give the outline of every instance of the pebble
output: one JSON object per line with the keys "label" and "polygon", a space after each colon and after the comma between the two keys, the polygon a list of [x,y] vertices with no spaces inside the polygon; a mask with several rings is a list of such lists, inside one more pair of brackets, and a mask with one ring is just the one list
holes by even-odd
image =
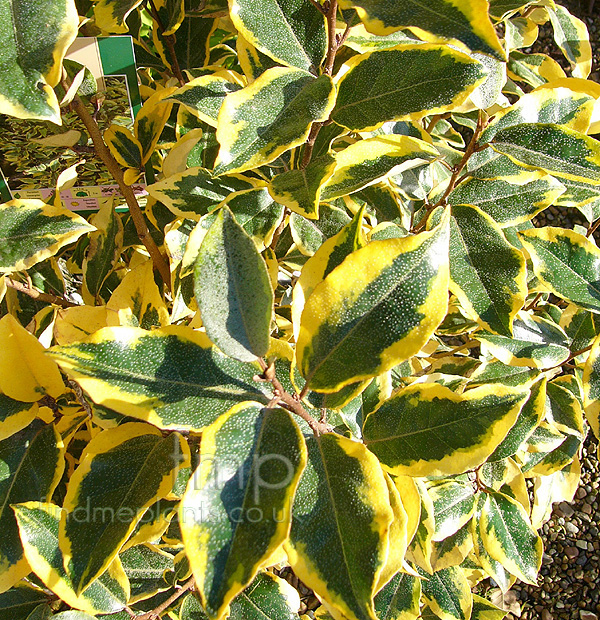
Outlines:
{"label": "pebble", "polygon": [[566,502],[562,502],[555,508],[555,512],[561,517],[565,517],[569,518],[573,516],[574,512],[573,508]]}
{"label": "pebble", "polygon": [[580,616],[580,620],[598,620],[598,615],[592,612],[586,611],[581,610],[579,616]]}
{"label": "pebble", "polygon": [[572,522],[568,522],[565,524],[565,528],[570,534],[575,534],[579,533],[579,528]]}
{"label": "pebble", "polygon": [[[578,557],[579,553],[578,545],[574,546],[576,547],[568,547],[564,549],[565,555],[566,555],[568,559],[574,559]],[[587,546],[586,544],[586,548],[587,550]]]}

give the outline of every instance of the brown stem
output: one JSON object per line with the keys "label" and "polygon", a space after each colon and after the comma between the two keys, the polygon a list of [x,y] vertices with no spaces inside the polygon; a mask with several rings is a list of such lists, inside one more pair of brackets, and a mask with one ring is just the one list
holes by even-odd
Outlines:
{"label": "brown stem", "polygon": [[286,207],[284,210],[283,217],[280,223],[274,232],[273,237],[269,246],[274,252],[276,247],[276,246],[283,231],[285,229],[287,216],[292,212]]}
{"label": "brown stem", "polygon": [[443,113],[445,114],[440,114],[434,115],[432,116],[430,121],[425,129],[426,133],[431,133],[431,132],[439,121],[448,118],[450,115],[450,113]]}
{"label": "brown stem", "polygon": [[597,230],[600,225],[600,218],[597,220],[589,226],[586,235],[588,238]]}
{"label": "brown stem", "polygon": [[413,232],[419,232],[425,228],[430,214],[439,206],[444,205],[447,198],[456,185],[462,171],[470,158],[478,149],[477,142],[485,126],[483,115],[480,113],[478,119],[477,126],[461,160],[453,169],[453,172],[443,195],[436,203],[428,207],[424,216]]}
{"label": "brown stem", "polygon": [[304,147],[303,155],[302,160],[300,165],[301,169],[305,169],[310,162],[315,142],[322,125],[323,124],[319,122],[315,122],[312,126],[308,137]]}
{"label": "brown stem", "polygon": [[174,594],[153,610],[138,616],[136,616],[136,620],[153,620],[157,618],[166,610],[180,597],[195,586],[195,581],[193,576],[188,581],[179,588]]}
{"label": "brown stem", "polygon": [[91,137],[97,154],[103,162],[117,183],[122,194],[126,201],[139,238],[148,251],[155,267],[159,272],[166,286],[170,289],[170,271],[166,262],[150,233],[144,216],[131,187],[125,183],[123,171],[107,147],[97,124],[89,113],[80,97],[76,95],[71,103],[71,108],[80,118]]}
{"label": "brown stem", "polygon": [[523,309],[526,311],[532,310],[535,307],[542,296],[542,293],[538,293],[529,305]]}
{"label": "brown stem", "polygon": [[323,5],[321,4],[316,0],[310,0],[310,1],[322,14],[326,15],[327,13],[327,11]]}
{"label": "brown stem", "polygon": [[[323,74],[331,76],[333,72],[333,68],[336,55],[339,49],[344,43],[350,31],[351,26],[347,23],[344,33],[339,37],[335,33],[338,3],[338,0],[331,0],[323,5],[319,5],[321,12],[323,12],[327,19],[328,47]],[[310,162],[315,142],[319,132],[326,122],[315,122],[312,126],[304,148],[302,159],[300,166],[303,169],[307,167]],[[312,4],[319,4],[315,0]]]}
{"label": "brown stem", "polygon": [[308,413],[301,403],[298,397],[288,393],[277,378],[273,364],[267,365],[264,359],[260,358],[259,362],[263,371],[263,379],[272,383],[274,395],[286,408],[306,421],[315,435],[331,432],[331,428],[327,423],[317,420]]}
{"label": "brown stem", "polygon": [[77,400],[84,410],[89,418],[91,419],[93,415],[93,412],[90,404],[84,394],[82,389],[77,382],[73,380],[69,380],[69,385],[73,390],[77,399]]}
{"label": "brown stem", "polygon": [[69,301],[61,297],[41,292],[34,288],[14,280],[7,276],[5,278],[5,282],[8,287],[16,290],[34,299],[44,302],[60,306],[64,308],[76,307],[78,304]]}
{"label": "brown stem", "polygon": [[165,28],[153,0],[148,0],[152,16],[157,25],[162,36],[169,54],[173,74],[181,85],[179,86],[184,86],[187,82],[181,70],[174,46],[176,41],[175,34],[165,35]]}

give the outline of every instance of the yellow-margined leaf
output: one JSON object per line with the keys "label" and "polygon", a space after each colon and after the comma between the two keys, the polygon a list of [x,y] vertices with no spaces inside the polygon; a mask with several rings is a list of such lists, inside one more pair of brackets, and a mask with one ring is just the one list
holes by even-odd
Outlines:
{"label": "yellow-margined leaf", "polygon": [[84,591],[81,595],[77,596],[70,576],[71,563],[64,564],[64,559],[59,547],[59,525],[60,517],[64,509],[53,504],[36,502],[28,502],[14,506],[25,555],[32,570],[48,588],[70,607],[92,614],[106,614],[115,613],[124,609],[129,598],[129,582],[117,557],[105,572]]}
{"label": "yellow-margined leaf", "polygon": [[[348,69],[339,80],[336,105],[331,117],[334,121],[350,129],[361,130],[370,130],[387,121],[398,120],[417,120],[431,114],[444,113],[461,105],[484,79],[486,74],[481,64],[460,51],[439,45],[427,44],[403,45],[394,48],[355,56],[347,62]],[[377,81],[372,79],[377,74]]]}
{"label": "yellow-margined leaf", "polygon": [[324,15],[301,0],[262,0],[259,11],[251,0],[230,0],[230,16],[236,28],[246,40],[271,58],[283,64],[307,71],[311,70],[316,72],[325,56],[327,48],[327,38]]}
{"label": "yellow-margined leaf", "polygon": [[129,31],[126,21],[127,17],[135,8],[141,4],[142,0],[98,0],[94,5],[94,19],[95,23],[104,33],[119,34],[125,33]]}
{"label": "yellow-margined leaf", "polygon": [[11,508],[12,504],[31,501],[44,501],[53,494],[64,472],[64,445],[54,425],[44,423],[39,419],[33,421],[28,427],[0,442],[0,461],[3,465],[0,471],[0,539],[0,592],[6,591],[30,572],[30,568],[25,557],[14,512]]}
{"label": "yellow-margined leaf", "polygon": [[542,560],[543,544],[541,539],[532,528],[527,514],[522,506],[515,500],[501,493],[490,492],[485,494],[485,499],[481,508],[481,514],[479,524],[480,533],[485,549],[490,556],[500,563],[510,572],[523,581],[535,585],[538,571]]}
{"label": "yellow-margined leaf", "polygon": [[464,573],[460,567],[451,567],[437,571],[422,582],[423,596],[431,608],[441,620],[470,620],[473,603],[471,587]]}
{"label": "yellow-margined leaf", "polygon": [[548,12],[554,33],[554,39],[571,65],[573,77],[585,79],[589,76],[592,66],[592,51],[587,28],[584,22],[571,14],[568,9],[557,4],[554,8],[549,8]]}
{"label": "yellow-margined leaf", "polygon": [[113,156],[122,167],[129,168],[133,168],[138,170],[142,168],[142,146],[132,133],[125,127],[113,123],[104,133],[103,137]]}
{"label": "yellow-margined leaf", "polygon": [[287,537],[291,523],[291,504],[302,471],[306,463],[306,448],[300,431],[288,412],[281,409],[267,409],[258,403],[248,402],[234,407],[203,433],[199,467],[189,482],[180,507],[180,521],[184,544],[196,579],[197,589],[207,614],[214,619],[223,618],[230,603],[254,578],[261,565],[267,561]]}
{"label": "yellow-margined leaf", "polygon": [[55,254],[64,246],[74,242],[82,235],[96,229],[81,217],[65,209],[46,204],[40,200],[13,200],[0,205],[0,273],[8,273],[25,270]]}
{"label": "yellow-margined leaf", "polygon": [[204,122],[217,128],[217,119],[220,108],[227,94],[241,89],[242,85],[232,72],[222,71],[198,77],[176,90],[169,98],[174,100],[184,105]]}
{"label": "yellow-margined leaf", "polygon": [[408,136],[400,135],[384,135],[361,140],[352,144],[336,154],[336,165],[333,175],[328,179],[322,192],[322,196],[325,200],[347,195],[357,191],[382,179],[391,172],[395,174],[407,169],[419,166],[438,157],[439,153],[435,147],[425,141]]}
{"label": "yellow-margined leaf", "polygon": [[215,174],[245,171],[270,162],[286,151],[305,142],[312,123],[327,120],[335,102],[335,89],[330,77],[323,75],[317,78],[305,71],[281,67],[275,67],[266,71],[255,81],[247,87],[227,95],[218,115],[217,138],[221,148],[214,169]]}
{"label": "yellow-margined leaf", "polygon": [[326,434],[307,440],[308,462],[300,481],[293,508],[292,530],[285,548],[291,565],[297,575],[324,600],[350,620],[376,620],[373,604],[373,595],[386,560],[389,528],[393,518],[386,482],[377,459],[361,444],[336,434]]}
{"label": "yellow-margined leaf", "polygon": [[141,146],[142,150],[142,165],[145,165],[154,151],[164,127],[169,117],[173,104],[174,103],[166,98],[178,89],[174,87],[169,87],[157,91],[147,99],[142,107],[136,116],[134,124],[134,135]]}
{"label": "yellow-margined leaf", "polygon": [[598,439],[600,436],[600,336],[598,336],[594,342],[585,365],[583,377],[584,405],[585,414],[588,422],[593,432]]}
{"label": "yellow-margined leaf", "polygon": [[317,286],[307,301],[302,316],[297,346],[298,366],[313,391],[334,392],[347,384],[378,375],[418,352],[444,318],[446,312],[448,295],[448,214],[433,231],[403,238],[375,241],[351,254]]}
{"label": "yellow-margined leaf", "polygon": [[334,172],[335,161],[331,155],[326,154],[318,158],[311,160],[307,167],[286,171],[274,177],[269,184],[269,192],[277,202],[287,207],[292,211],[310,219],[319,219],[319,204],[324,185]]}
{"label": "yellow-margined leaf", "polygon": [[169,321],[168,311],[163,297],[154,279],[154,273],[152,261],[148,260],[130,271],[123,279],[111,296],[106,306],[106,316],[108,325],[120,325],[138,327],[149,329],[168,325]]}
{"label": "yellow-margined leaf", "polygon": [[26,2],[19,0],[6,0],[2,6],[3,19],[0,25],[0,48],[2,52],[2,62],[0,66],[0,113],[18,117],[53,121],[60,126],[61,117],[57,98],[53,89],[61,79],[65,53],[77,35],[78,25],[77,9],[73,0],[60,0],[50,3],[43,0],[33,0]]}
{"label": "yellow-margined leaf", "polygon": [[173,489],[178,469],[189,466],[190,453],[187,443],[176,432],[163,438],[159,430],[147,424],[134,422],[101,432],[85,447],[78,467],[70,478],[59,525],[59,545],[64,557],[65,567],[70,566],[70,578],[75,592],[78,596],[110,565],[148,507]]}
{"label": "yellow-margined leaf", "polygon": [[300,329],[301,317],[306,302],[317,285],[350,254],[364,246],[363,234],[361,230],[365,208],[363,207],[357,212],[352,221],[348,224],[338,233],[325,241],[315,253],[305,264],[293,290],[292,307],[291,313],[295,338],[297,340]]}
{"label": "yellow-margined leaf", "polygon": [[122,414],[147,421],[163,429],[187,429],[202,430],[237,403],[252,399],[267,403],[270,398],[268,388],[252,379],[259,370],[259,365],[242,363],[225,355],[212,346],[207,336],[188,327],[170,326],[150,331],[131,327],[108,327],[97,332],[86,341],[53,348],[51,355],[69,375],[76,379],[93,401]]}
{"label": "yellow-margined leaf", "polygon": [[410,27],[432,33],[438,37],[459,40],[472,50],[492,55],[501,60],[505,59],[504,51],[488,15],[489,4],[483,0],[432,0],[425,5],[413,0],[389,3],[384,0],[342,0],[341,4],[342,8],[355,9],[358,13],[367,30],[377,35],[384,36],[402,28]]}
{"label": "yellow-margined leaf", "polygon": [[515,315],[523,307],[527,293],[527,271],[523,254],[509,243],[497,223],[477,207],[467,204],[453,206],[451,211],[450,228],[450,290],[454,293],[469,316],[477,321],[483,328],[508,337],[512,336],[512,326]]}
{"label": "yellow-margined leaf", "polygon": [[23,402],[13,399],[6,395],[0,392],[0,442],[28,426],[35,418],[38,412],[38,403]]}
{"label": "yellow-margined leaf", "polygon": [[363,438],[369,449],[377,455],[384,467],[392,473],[414,476],[447,475],[459,474],[481,465],[494,450],[514,423],[527,397],[527,391],[498,385],[489,385],[469,390],[460,395],[443,386],[428,383],[412,385],[399,391],[366,418],[363,430]]}
{"label": "yellow-margined leaf", "polygon": [[598,274],[600,270],[600,251],[597,246],[583,235],[571,230],[554,227],[544,227],[521,231],[519,237],[532,261],[535,274],[548,289],[556,295],[592,312],[600,313],[600,285],[598,281]]}

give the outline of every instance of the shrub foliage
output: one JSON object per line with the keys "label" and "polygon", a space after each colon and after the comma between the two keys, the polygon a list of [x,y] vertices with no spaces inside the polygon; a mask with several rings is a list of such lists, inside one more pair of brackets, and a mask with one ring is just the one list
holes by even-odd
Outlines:
{"label": "shrub foliage", "polygon": [[[543,553],[538,531],[557,501],[572,499],[580,477],[579,450],[589,428],[598,436],[600,404],[600,252],[592,235],[600,215],[600,86],[590,81],[591,53],[585,25],[551,0],[427,0],[229,0],[8,0],[1,32],[0,111],[8,116],[60,124],[61,114],[75,115],[123,195],[86,219],[62,205],[59,191],[76,183],[76,165],[62,171],[49,201],[15,199],[0,205],[0,616],[15,619],[155,618],[165,613],[180,620],[299,619],[299,593],[280,577],[289,567],[322,601],[315,616],[348,620],[501,619],[505,613],[471,590],[488,576],[505,592],[516,579],[535,584]],[[79,29],[86,35],[129,33],[135,41],[144,104],[132,127],[114,123],[101,132],[93,114],[104,95],[82,90],[83,69],[63,71],[63,57]],[[534,228],[532,220],[551,205],[573,208],[590,226]],[[547,55],[528,52],[541,27],[551,29],[567,70]],[[146,169],[155,176],[142,207],[130,189]]]}

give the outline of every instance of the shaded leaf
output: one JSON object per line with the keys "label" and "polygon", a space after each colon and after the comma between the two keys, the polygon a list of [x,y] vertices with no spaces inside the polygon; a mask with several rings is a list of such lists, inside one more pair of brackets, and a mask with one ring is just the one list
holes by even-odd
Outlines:
{"label": "shaded leaf", "polygon": [[251,239],[236,221],[228,207],[223,207],[203,240],[195,265],[195,293],[207,334],[224,353],[241,361],[252,361],[268,352],[271,317],[273,310],[273,294],[266,266]]}

